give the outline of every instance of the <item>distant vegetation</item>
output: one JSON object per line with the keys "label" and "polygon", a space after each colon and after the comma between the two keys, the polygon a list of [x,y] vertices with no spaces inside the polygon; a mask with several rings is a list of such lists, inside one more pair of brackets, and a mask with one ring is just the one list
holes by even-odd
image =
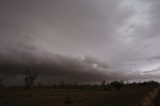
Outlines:
{"label": "distant vegetation", "polygon": [[154,106],[154,101],[159,91],[159,83],[154,81],[149,81],[141,83],[124,83],[124,81],[117,81],[107,82],[103,80],[100,85],[82,84],[78,84],[76,83],[72,84],[68,84],[63,81],[62,80],[60,84],[55,84],[51,86],[45,86],[40,83],[38,85],[34,85],[34,80],[30,79],[30,75],[31,75],[31,79],[33,74],[29,74],[29,75],[24,78],[28,78],[29,82],[30,83],[26,82],[25,88],[25,90],[23,86],[11,87],[2,87],[0,90],[0,106]]}
{"label": "distant vegetation", "polygon": [[64,82],[60,84],[55,84],[51,86],[42,86],[41,84],[41,87],[47,87],[55,89],[77,89],[86,90],[84,89],[95,90],[110,91],[119,91],[124,87],[146,87],[151,86],[155,87],[153,86],[158,86],[159,84],[158,82],[154,81],[138,82],[140,83],[135,82],[131,83],[127,82],[129,83],[124,83],[124,81],[120,80],[119,82],[118,80],[116,81],[107,82],[107,84],[105,80],[103,80],[100,85],[98,84],[92,84],[94,85],[88,84],[78,84],[76,83],[72,84],[68,84]]}
{"label": "distant vegetation", "polygon": [[[38,73],[37,72],[33,73],[30,72],[32,71],[27,70],[24,75],[24,79],[25,89],[28,90],[32,88],[44,88],[61,89],[78,89],[83,90],[87,89],[92,90],[109,91],[119,91],[124,87],[143,87],[154,86],[152,87],[159,85],[159,82],[153,81],[137,82],[126,82],[122,80],[118,80],[107,82],[104,80],[99,84],[84,84],[72,83],[74,84],[69,83],[65,83],[65,81],[61,80],[62,81],[58,84],[48,85],[43,85],[40,81],[37,85],[35,84],[34,83],[38,76]],[[5,87],[3,81],[5,79],[0,78],[0,87]],[[23,86],[19,86],[15,85],[15,86],[12,87],[21,87]]]}
{"label": "distant vegetation", "polygon": [[[158,94],[160,98],[160,95],[159,90],[160,86],[158,82],[154,81],[139,82],[126,82],[122,80],[117,80],[109,82],[108,82],[104,80],[100,82],[98,83],[100,84],[80,84],[76,83],[70,84],[62,80],[59,84],[48,85],[48,86],[44,85],[40,82],[37,84],[35,84],[35,80],[37,79],[38,75],[39,74],[34,72],[34,73],[30,71],[26,71],[24,75],[24,84],[26,85],[20,86],[13,86],[9,87],[5,86],[3,80],[5,79],[0,78],[0,106],[154,106],[155,100],[159,101],[159,99],[156,99]],[[155,102],[158,103],[160,102]]]}
{"label": "distant vegetation", "polygon": [[30,71],[26,71],[25,74],[25,79],[24,77],[26,88],[26,89],[30,89],[30,88],[34,83],[34,81],[37,77],[38,73],[31,73]]}

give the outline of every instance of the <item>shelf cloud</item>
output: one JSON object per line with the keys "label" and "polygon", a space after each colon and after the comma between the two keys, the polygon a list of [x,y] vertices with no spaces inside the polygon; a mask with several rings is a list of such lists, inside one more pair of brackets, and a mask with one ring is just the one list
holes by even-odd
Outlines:
{"label": "shelf cloud", "polygon": [[151,70],[159,69],[160,65],[160,59],[159,61],[160,52],[159,48],[160,42],[159,28],[160,28],[159,0],[149,1],[151,0],[134,0],[134,2],[130,0],[56,0],[17,0],[11,1],[1,0],[0,5],[0,78],[8,79],[8,83],[14,79],[19,78],[19,76],[23,76],[24,70],[30,70],[34,72],[39,72],[39,79],[47,82],[51,79],[54,83],[63,80],[70,82],[81,82],[85,83],[92,82],[97,82],[103,80],[135,80],[139,79],[141,80],[153,78],[158,80],[159,70],[157,70],[155,76],[154,72],[150,73]]}

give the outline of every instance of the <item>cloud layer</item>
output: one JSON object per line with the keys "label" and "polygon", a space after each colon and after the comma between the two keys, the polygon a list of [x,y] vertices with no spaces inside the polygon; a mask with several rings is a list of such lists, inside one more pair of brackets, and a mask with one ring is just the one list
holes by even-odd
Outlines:
{"label": "cloud layer", "polygon": [[133,80],[138,78],[143,79],[157,78],[154,73],[143,74],[148,71],[160,68],[160,62],[159,58],[160,54],[159,45],[160,38],[159,33],[159,29],[160,25],[159,20],[160,18],[159,9],[160,2],[157,0],[152,1],[148,0],[134,0],[134,2],[129,0],[76,0],[26,0],[21,0],[9,1],[1,0],[0,3],[0,56],[0,69],[1,76],[9,76],[10,78],[24,72],[24,70],[29,69],[37,71],[44,74],[47,78],[57,80],[64,79],[69,82],[74,80],[81,82],[95,82],[104,79],[108,80],[123,79]]}

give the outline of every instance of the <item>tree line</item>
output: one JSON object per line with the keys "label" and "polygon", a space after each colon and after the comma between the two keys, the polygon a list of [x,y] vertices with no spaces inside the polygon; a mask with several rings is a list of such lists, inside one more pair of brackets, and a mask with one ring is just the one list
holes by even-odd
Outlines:
{"label": "tree line", "polygon": [[[126,82],[122,80],[117,80],[109,82],[107,82],[104,80],[100,83],[102,84],[76,84],[78,83],[68,84],[66,83],[62,80],[60,84],[54,84],[49,86],[45,86],[41,84],[43,83],[38,83],[38,85],[36,87],[49,87],[55,89],[79,89],[86,90],[84,89],[97,90],[103,90],[105,91],[110,90],[114,90],[119,91],[122,89],[120,88],[127,87],[133,87],[137,86],[141,87],[154,86],[152,87],[159,85],[159,83],[155,81],[151,81],[139,82],[140,83],[134,82]],[[27,70],[24,75],[24,77],[25,89],[28,90],[32,88],[30,87],[34,87],[36,86],[33,86],[38,76],[38,72],[32,73],[30,72],[32,71]],[[4,87],[3,80],[4,79],[0,78],[0,87]]]}

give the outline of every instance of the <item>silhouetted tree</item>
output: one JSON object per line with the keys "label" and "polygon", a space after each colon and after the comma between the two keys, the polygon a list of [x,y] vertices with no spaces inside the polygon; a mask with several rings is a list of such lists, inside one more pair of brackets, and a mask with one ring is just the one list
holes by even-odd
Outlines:
{"label": "silhouetted tree", "polygon": [[120,91],[121,87],[125,84],[124,83],[123,81],[114,81],[110,83],[111,86],[115,88],[116,88],[117,91]]}
{"label": "silhouetted tree", "polygon": [[38,73],[31,73],[30,71],[26,71],[25,74],[25,78],[24,78],[26,86],[26,89],[29,89],[34,83],[34,81],[37,77]]}
{"label": "silhouetted tree", "polygon": [[78,84],[76,82],[73,84],[74,88],[78,88]]}
{"label": "silhouetted tree", "polygon": [[41,82],[39,82],[38,85],[38,87],[42,87],[43,86]]}
{"label": "silhouetted tree", "polygon": [[0,78],[0,87],[3,87],[4,86],[2,82],[3,80],[4,79]]}
{"label": "silhouetted tree", "polygon": [[62,89],[65,89],[66,88],[66,84],[65,84],[64,80],[61,80],[59,87]]}
{"label": "silhouetted tree", "polygon": [[105,89],[105,85],[106,81],[104,79],[101,83],[101,86],[104,91]]}

